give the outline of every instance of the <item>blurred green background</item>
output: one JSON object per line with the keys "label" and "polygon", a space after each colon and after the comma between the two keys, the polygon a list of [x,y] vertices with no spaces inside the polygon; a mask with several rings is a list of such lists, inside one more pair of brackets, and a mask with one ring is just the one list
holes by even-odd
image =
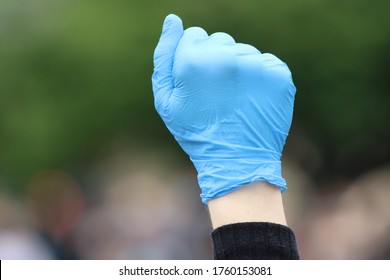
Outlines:
{"label": "blurred green background", "polygon": [[[297,90],[293,124],[284,155],[310,178],[311,188],[318,192],[327,192],[342,182],[351,182],[366,172],[389,165],[390,159],[390,78],[390,2],[385,0],[257,1],[200,1],[54,0],[0,0],[0,177],[3,190],[17,197],[24,197],[31,182],[43,170],[59,170],[79,180],[82,191],[92,193],[91,181],[97,181],[102,159],[131,150],[140,154],[159,155],[156,165],[170,163],[177,172],[189,172],[189,178],[195,178],[190,162],[171,136],[154,109],[151,82],[153,51],[160,35],[163,18],[171,12],[181,16],[185,26],[202,26],[209,34],[219,31],[230,33],[237,41],[252,44],[263,52],[271,52],[286,62],[292,71]],[[86,195],[87,205],[94,201]],[[149,164],[141,161],[141,168]],[[194,199],[199,199],[195,189]]]}

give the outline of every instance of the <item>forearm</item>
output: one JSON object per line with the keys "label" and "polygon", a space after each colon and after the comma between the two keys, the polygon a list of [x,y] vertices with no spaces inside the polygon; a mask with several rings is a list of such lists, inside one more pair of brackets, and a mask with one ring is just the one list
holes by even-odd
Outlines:
{"label": "forearm", "polygon": [[299,259],[298,251],[295,236],[292,230],[286,226],[286,221],[282,201],[281,192],[278,188],[264,181],[258,181],[218,198],[209,201],[209,209],[212,222],[214,229],[212,233],[214,259]]}
{"label": "forearm", "polygon": [[214,229],[221,226],[229,224],[247,222],[267,222],[286,225],[286,221],[285,217],[280,189],[264,181],[258,181],[218,198],[210,200],[208,204],[211,219]]}

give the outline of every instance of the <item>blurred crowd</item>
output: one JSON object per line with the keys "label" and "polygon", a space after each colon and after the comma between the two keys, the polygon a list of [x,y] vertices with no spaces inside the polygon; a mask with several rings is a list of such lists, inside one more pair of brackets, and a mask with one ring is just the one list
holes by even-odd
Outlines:
{"label": "blurred crowd", "polygon": [[167,160],[161,157],[151,157],[145,154],[126,153],[122,151],[120,155],[112,156],[91,169],[84,184],[68,173],[58,170],[44,170],[34,176],[27,188],[23,200],[13,198],[5,192],[0,193],[0,259],[206,259],[211,257],[211,243],[209,238],[210,224],[206,208],[200,201],[195,174],[192,169],[187,170],[180,167],[174,170]]}
{"label": "blurred crowd", "polygon": [[287,207],[287,217],[292,211],[288,220],[295,231],[302,259],[390,259],[390,166],[384,166],[361,175],[357,180],[349,181],[342,180],[328,183],[320,189],[313,188],[313,185],[304,185],[308,182],[306,177],[290,180],[301,185],[290,184],[290,190],[285,195]]}
{"label": "blurred crowd", "polygon": [[[212,259],[212,251],[210,235],[211,226],[206,207],[200,201],[195,172],[191,166],[183,166],[161,154],[122,151],[106,158],[90,169],[87,178],[83,182],[65,171],[55,170],[40,171],[32,178],[22,199],[17,199],[2,191],[0,195],[0,259]],[[318,188],[305,170],[294,160],[287,158],[284,162],[284,173],[290,189],[284,193],[285,208],[289,224],[296,234],[302,259],[390,259],[390,165],[370,171],[353,181],[336,181],[323,188]]]}

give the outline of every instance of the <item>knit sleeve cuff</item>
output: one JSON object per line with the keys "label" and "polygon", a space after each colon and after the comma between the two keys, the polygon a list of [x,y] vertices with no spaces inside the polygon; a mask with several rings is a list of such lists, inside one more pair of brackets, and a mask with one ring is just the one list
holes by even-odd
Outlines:
{"label": "knit sleeve cuff", "polygon": [[241,259],[264,260],[297,260],[299,257],[295,236],[292,230],[286,226],[278,224],[262,222],[249,222],[247,223],[237,223],[222,226],[212,231],[211,235],[213,242],[214,259],[218,260],[223,259],[227,260],[232,259],[237,260]]}

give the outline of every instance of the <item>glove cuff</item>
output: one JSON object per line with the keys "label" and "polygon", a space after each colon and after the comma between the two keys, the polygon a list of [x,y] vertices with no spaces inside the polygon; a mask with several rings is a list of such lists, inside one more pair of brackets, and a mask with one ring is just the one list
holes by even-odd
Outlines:
{"label": "glove cuff", "polygon": [[199,185],[202,190],[201,198],[203,203],[207,204],[210,199],[216,198],[224,195],[253,182],[258,181],[266,181],[278,187],[283,192],[287,189],[286,182],[281,175],[281,161],[268,161],[240,160],[238,163],[237,160],[223,160],[222,162],[219,160],[197,160],[191,159],[198,173],[198,181]]}

